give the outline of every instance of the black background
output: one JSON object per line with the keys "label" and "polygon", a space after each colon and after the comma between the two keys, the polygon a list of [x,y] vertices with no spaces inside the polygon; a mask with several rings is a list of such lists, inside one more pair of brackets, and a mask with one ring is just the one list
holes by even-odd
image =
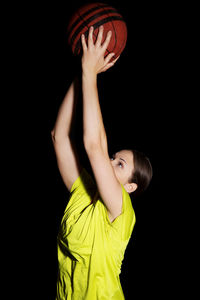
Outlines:
{"label": "black background", "polygon": [[[159,299],[170,295],[178,285],[176,276],[180,270],[180,258],[176,246],[181,224],[175,227],[173,222],[176,215],[177,200],[172,191],[176,183],[171,183],[172,162],[175,156],[174,141],[179,140],[183,130],[180,119],[181,103],[180,90],[185,93],[184,84],[181,80],[182,67],[181,60],[182,59],[179,45],[182,33],[179,23],[180,8],[169,2],[109,1],[108,3],[118,9],[127,23],[128,37],[126,48],[114,67],[99,76],[98,83],[100,100],[110,151],[122,149],[128,145],[145,153],[151,160],[154,174],[151,185],[145,194],[133,202],[137,220],[132,237],[127,248],[122,266],[121,281],[126,299],[142,299],[148,296]],[[14,212],[16,218],[20,221],[16,231],[17,238],[15,252],[18,259],[18,270],[22,270],[23,276],[17,289],[24,286],[38,299],[54,299],[56,290],[57,266],[57,256],[56,241],[59,225],[69,196],[58,172],[50,133],[54,125],[58,109],[65,94],[79,67],[80,61],[73,56],[67,44],[66,28],[71,14],[81,5],[89,1],[57,1],[42,4],[34,2],[22,7],[21,13],[16,17],[13,6],[12,13],[16,19],[9,28],[11,44],[9,51],[11,66],[6,70],[12,81],[13,102],[11,116],[15,133],[12,137],[12,145],[15,151],[11,151],[14,164],[10,167],[15,170],[12,190],[16,193],[19,200],[14,204],[20,214]],[[80,154],[85,164],[88,164],[81,141],[81,132],[79,129],[77,137]],[[77,114],[81,117],[81,105]]]}

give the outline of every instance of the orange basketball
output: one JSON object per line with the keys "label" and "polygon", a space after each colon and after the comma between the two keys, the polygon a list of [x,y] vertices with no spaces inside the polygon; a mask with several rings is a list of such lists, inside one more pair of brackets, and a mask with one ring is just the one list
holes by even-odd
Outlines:
{"label": "orange basketball", "polygon": [[109,44],[106,50],[105,56],[114,51],[115,55],[112,59],[114,59],[120,55],[124,49],[126,44],[127,38],[127,27],[125,22],[123,18],[115,8],[107,4],[103,3],[90,3],[79,8],[72,16],[69,22],[67,30],[68,34],[68,42],[71,48],[74,55],[80,55],[82,52],[81,38],[81,34],[85,34],[86,40],[87,41],[90,26],[94,26],[94,34],[93,32],[94,42],[95,42],[98,35],[99,28],[102,24],[104,27],[103,43],[105,39],[108,31],[112,30],[112,36]]}

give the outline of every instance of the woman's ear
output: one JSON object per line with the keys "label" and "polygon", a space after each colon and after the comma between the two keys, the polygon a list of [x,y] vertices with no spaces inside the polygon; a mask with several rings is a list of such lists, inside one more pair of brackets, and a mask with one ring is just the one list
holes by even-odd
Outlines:
{"label": "woman's ear", "polygon": [[138,187],[136,183],[128,183],[124,185],[125,190],[130,194],[130,193],[134,192],[137,188]]}

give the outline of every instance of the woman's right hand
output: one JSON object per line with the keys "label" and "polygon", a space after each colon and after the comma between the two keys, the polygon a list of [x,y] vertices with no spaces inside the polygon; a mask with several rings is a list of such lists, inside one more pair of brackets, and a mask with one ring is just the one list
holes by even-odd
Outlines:
{"label": "woman's right hand", "polygon": [[109,53],[105,59],[104,55],[109,44],[112,34],[111,30],[108,32],[105,40],[103,44],[102,45],[103,34],[103,30],[104,30],[103,26],[100,26],[99,31],[95,45],[93,39],[93,34],[94,28],[90,27],[89,31],[88,40],[88,45],[87,45],[84,34],[82,34],[81,39],[83,50],[82,63],[82,67],[83,73],[89,73],[95,75],[96,75],[107,70],[113,66],[119,57],[112,61],[111,60],[115,53]]}

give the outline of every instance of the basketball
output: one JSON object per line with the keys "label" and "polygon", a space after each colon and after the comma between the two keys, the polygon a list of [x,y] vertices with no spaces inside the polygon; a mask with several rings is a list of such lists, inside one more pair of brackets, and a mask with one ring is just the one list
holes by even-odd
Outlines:
{"label": "basketball", "polygon": [[104,3],[90,3],[79,8],[72,16],[68,24],[67,31],[68,38],[68,42],[74,55],[81,55],[82,53],[81,34],[85,34],[86,42],[88,37],[89,29],[92,25],[94,27],[93,38],[95,43],[96,39],[98,35],[99,28],[102,24],[104,28],[103,38],[102,43],[103,43],[109,30],[113,31],[112,32],[112,36],[109,44],[107,48],[105,54],[105,58],[109,53],[114,52],[115,56],[111,60],[115,59],[121,54],[125,47],[127,39],[127,27],[125,22],[123,18],[114,7]]}

